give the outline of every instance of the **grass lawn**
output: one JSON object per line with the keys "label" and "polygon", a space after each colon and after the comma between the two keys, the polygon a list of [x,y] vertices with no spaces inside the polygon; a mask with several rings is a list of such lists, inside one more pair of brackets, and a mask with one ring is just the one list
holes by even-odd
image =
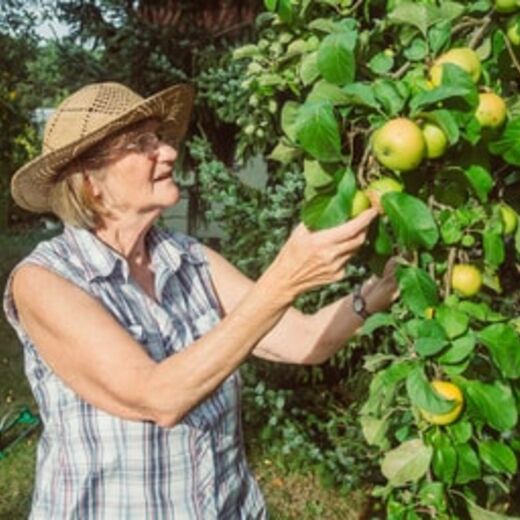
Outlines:
{"label": "grass lawn", "polygon": [[[279,468],[275,461],[266,459],[262,453],[261,446],[252,442],[248,447],[250,462],[264,492],[273,520],[338,520],[353,520],[358,518],[366,495],[360,491],[344,497],[333,489],[324,489],[314,475],[288,474]],[[34,465],[38,433],[36,432],[17,444],[0,462],[0,520],[17,520],[26,518],[29,510],[33,484]],[[17,337],[1,312],[0,317],[0,335],[2,342],[0,352],[0,418],[20,405],[28,405],[33,413],[37,411],[28,385],[23,372],[22,350]],[[49,232],[33,231],[20,235],[0,236],[0,287],[3,294],[8,274],[14,265],[33,248],[38,241],[50,236]]]}

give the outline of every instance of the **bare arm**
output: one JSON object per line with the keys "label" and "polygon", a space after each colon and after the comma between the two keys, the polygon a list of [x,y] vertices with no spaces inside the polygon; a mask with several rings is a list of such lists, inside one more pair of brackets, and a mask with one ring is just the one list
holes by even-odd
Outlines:
{"label": "bare arm", "polygon": [[[277,323],[258,343],[252,353],[259,358],[280,362],[300,364],[318,364],[324,362],[344,346],[347,341],[356,333],[363,321],[353,310],[351,294],[323,308],[311,315],[307,315],[290,306]],[[244,275],[217,252],[205,247],[205,252],[210,264],[210,269],[216,292],[225,315],[233,311],[240,301],[254,286],[254,282]],[[373,278],[364,284],[362,292],[367,302],[369,312],[377,312],[387,307],[394,300],[396,290],[393,261],[381,279]]]}
{"label": "bare arm", "polygon": [[185,350],[158,363],[148,357],[142,348],[94,298],[61,277],[41,267],[26,265],[18,269],[13,278],[13,293],[22,324],[43,358],[68,385],[87,401],[113,414],[129,419],[152,420],[163,426],[173,426],[190,410],[219,386],[224,379],[238,367],[258,343],[284,315],[296,296],[309,289],[341,279],[345,263],[363,242],[367,226],[376,213],[369,210],[365,214],[338,228],[313,234],[298,226],[273,263],[253,286],[242,296],[234,309],[213,329]]}

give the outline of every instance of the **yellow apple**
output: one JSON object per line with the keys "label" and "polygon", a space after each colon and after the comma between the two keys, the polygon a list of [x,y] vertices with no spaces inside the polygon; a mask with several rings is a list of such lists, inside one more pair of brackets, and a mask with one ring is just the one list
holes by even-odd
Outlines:
{"label": "yellow apple", "polygon": [[454,401],[454,407],[451,411],[444,414],[435,414],[422,409],[420,411],[425,420],[432,424],[441,425],[445,425],[453,423],[460,415],[462,411],[464,400],[463,395],[459,387],[453,383],[440,380],[433,380],[431,383],[432,388],[438,393],[446,399]]}
{"label": "yellow apple", "polygon": [[355,217],[371,206],[370,200],[364,192],[359,190],[355,193],[352,204],[351,217]]}
{"label": "yellow apple", "polygon": [[453,267],[451,281],[452,288],[461,296],[466,297],[470,297],[475,295],[480,291],[482,284],[482,274],[478,268],[470,264],[458,264]]}
{"label": "yellow apple", "polygon": [[424,157],[426,152],[426,144],[421,130],[417,124],[411,120],[406,118],[396,118],[389,121],[373,133],[372,145],[375,157],[382,165],[390,169],[401,172],[413,170],[420,164]]}
{"label": "yellow apple", "polygon": [[479,94],[479,103],[475,115],[481,126],[494,129],[499,128],[505,121],[507,114],[507,108],[503,99],[495,93],[489,92]]}
{"label": "yellow apple", "polygon": [[383,177],[371,182],[366,189],[365,192],[371,203],[372,207],[376,208],[382,215],[384,212],[380,200],[382,195],[389,192],[399,192],[403,191],[403,185],[394,179],[389,177]]}
{"label": "yellow apple", "polygon": [[434,86],[439,86],[442,81],[442,65],[450,63],[459,67],[466,71],[471,77],[476,84],[481,76],[481,63],[476,53],[472,49],[465,47],[455,48],[448,51],[436,59],[430,71],[430,77],[431,81]]}
{"label": "yellow apple", "polygon": [[506,33],[509,40],[512,44],[516,46],[520,45],[520,20],[518,16],[514,16],[509,19],[507,25],[507,29]]}
{"label": "yellow apple", "polygon": [[426,157],[432,159],[441,157],[446,151],[448,144],[448,140],[445,134],[440,127],[432,123],[427,122],[423,125],[422,130],[426,145]]}
{"label": "yellow apple", "polygon": [[519,2],[516,0],[495,0],[495,6],[494,4],[495,9],[498,13],[505,14],[511,13],[515,11],[519,8]]}
{"label": "yellow apple", "polygon": [[502,219],[503,227],[503,232],[505,235],[509,235],[513,233],[517,227],[518,221],[518,215],[515,210],[508,205],[503,202],[500,206],[500,210]]}

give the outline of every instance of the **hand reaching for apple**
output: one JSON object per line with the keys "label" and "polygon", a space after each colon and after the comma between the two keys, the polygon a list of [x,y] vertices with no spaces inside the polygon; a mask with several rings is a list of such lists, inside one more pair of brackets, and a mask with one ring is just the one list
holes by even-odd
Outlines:
{"label": "hand reaching for apple", "polygon": [[392,257],[387,262],[381,277],[374,275],[362,285],[362,294],[366,301],[367,307],[367,311],[372,314],[386,310],[399,296],[399,290],[395,274],[400,260],[396,257]]}
{"label": "hand reaching for apple", "polygon": [[278,288],[285,289],[293,299],[300,294],[308,290],[343,279],[345,266],[349,259],[355,254],[365,241],[368,227],[377,214],[375,209],[371,208],[364,211],[357,217],[335,227],[319,231],[309,231],[303,223],[296,227],[271,266],[271,271],[274,275],[276,280],[275,284]]}

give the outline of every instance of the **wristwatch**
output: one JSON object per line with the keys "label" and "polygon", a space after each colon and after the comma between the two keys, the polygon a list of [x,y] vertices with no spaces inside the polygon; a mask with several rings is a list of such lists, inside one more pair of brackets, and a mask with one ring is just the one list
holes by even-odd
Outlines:
{"label": "wristwatch", "polygon": [[361,292],[362,284],[355,287],[353,294],[353,298],[352,302],[354,311],[358,316],[364,320],[366,320],[370,315],[367,309],[367,305],[366,301]]}

